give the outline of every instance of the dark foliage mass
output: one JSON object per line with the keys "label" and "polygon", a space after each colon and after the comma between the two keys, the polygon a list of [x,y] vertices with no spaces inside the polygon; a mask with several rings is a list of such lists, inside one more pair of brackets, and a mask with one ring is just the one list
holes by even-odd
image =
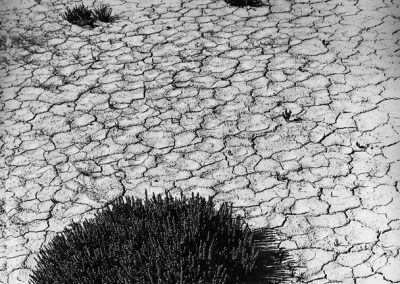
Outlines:
{"label": "dark foliage mass", "polygon": [[67,11],[62,15],[62,18],[71,23],[80,26],[92,26],[95,20],[92,15],[92,11],[86,7],[82,4],[81,5],[77,5],[75,6],[71,9],[67,7]]}
{"label": "dark foliage mass", "polygon": [[100,21],[108,23],[111,23],[118,19],[118,16],[112,15],[112,8],[109,7],[109,5],[101,5],[91,10],[82,4],[80,5],[75,5],[72,9],[67,7],[67,11],[61,17],[69,22],[69,23],[80,26],[93,26],[95,21]]}
{"label": "dark foliage mass", "polygon": [[[166,199],[159,196],[144,200],[129,198],[121,198],[95,215],[93,219],[86,220],[81,224],[73,223],[72,226],[53,239],[48,246],[40,251],[37,266],[31,278],[31,284],[142,284],[216,284],[257,283],[256,279],[268,280],[270,284],[275,279],[285,279],[286,271],[282,259],[283,255],[277,250],[272,249],[274,242],[272,233],[264,232],[255,236],[239,216],[233,218],[232,207],[225,203],[217,211],[211,199],[207,200],[198,196],[175,198],[167,195]],[[260,249],[255,249],[255,242],[259,245]]]}

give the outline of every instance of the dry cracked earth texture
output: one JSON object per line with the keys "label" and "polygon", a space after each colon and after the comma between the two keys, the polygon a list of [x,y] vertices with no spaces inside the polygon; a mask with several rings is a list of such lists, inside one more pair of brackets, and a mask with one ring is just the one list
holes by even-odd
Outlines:
{"label": "dry cracked earth texture", "polygon": [[59,16],[69,7],[80,2],[60,0],[3,0],[1,4],[1,206],[1,283],[27,283],[39,249],[73,220],[78,221],[91,216],[99,208],[121,195],[143,197],[146,189],[151,193],[199,193],[204,196],[213,196],[217,202],[232,201],[237,213],[245,215],[251,227],[274,227],[285,236],[280,243],[299,263],[292,282],[313,284],[336,283],[373,284],[400,283],[400,184],[400,154],[399,1],[393,0],[271,0],[262,7],[231,7],[221,0],[121,0],[84,2],[89,6],[109,3],[120,19],[112,24],[100,23],[92,29],[72,25]]}

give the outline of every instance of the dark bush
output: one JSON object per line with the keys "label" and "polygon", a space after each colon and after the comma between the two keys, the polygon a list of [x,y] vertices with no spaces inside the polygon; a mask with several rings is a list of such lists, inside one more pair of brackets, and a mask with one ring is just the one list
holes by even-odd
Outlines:
{"label": "dark bush", "polygon": [[95,19],[93,18],[92,11],[86,7],[82,4],[81,5],[77,5],[75,6],[71,9],[67,7],[67,11],[62,15],[62,18],[73,24],[80,26],[93,26]]}
{"label": "dark bush", "polygon": [[232,217],[232,208],[226,202],[217,211],[211,199],[207,200],[198,196],[177,199],[167,195],[164,199],[159,196],[144,200],[129,198],[119,199],[95,215],[93,219],[86,220],[81,224],[73,223],[71,227],[55,237],[48,246],[40,251],[36,269],[33,273],[30,283],[35,284],[129,284],[222,284],[245,283],[251,276],[251,272],[269,271],[269,276],[276,279],[282,276],[279,265],[282,261],[276,252],[268,253],[269,243],[261,251],[263,262],[257,267],[258,253],[255,248],[252,232],[239,216]]}
{"label": "dark bush", "polygon": [[95,8],[94,8],[93,12],[92,12],[95,19],[103,22],[110,23],[114,22],[114,21],[119,18],[116,16],[112,16],[112,8],[109,7],[109,5],[101,5]]}

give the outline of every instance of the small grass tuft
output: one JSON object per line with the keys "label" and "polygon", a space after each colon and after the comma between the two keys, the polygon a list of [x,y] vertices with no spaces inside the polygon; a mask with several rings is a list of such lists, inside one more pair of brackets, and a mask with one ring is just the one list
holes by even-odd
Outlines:
{"label": "small grass tuft", "polygon": [[99,6],[98,7],[94,8],[93,12],[92,12],[95,19],[99,21],[107,23],[111,23],[118,19],[118,16],[112,16],[112,7],[111,9],[109,5],[103,5],[103,4]]}
{"label": "small grass tuft", "polygon": [[92,14],[92,11],[86,7],[82,4],[81,5],[77,5],[71,9],[67,7],[67,11],[62,15],[62,18],[72,24],[77,25],[82,27],[85,26],[93,26],[95,19]]}

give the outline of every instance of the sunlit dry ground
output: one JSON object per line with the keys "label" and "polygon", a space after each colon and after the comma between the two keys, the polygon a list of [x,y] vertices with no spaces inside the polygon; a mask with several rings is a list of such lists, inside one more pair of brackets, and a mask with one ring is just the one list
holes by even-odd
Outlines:
{"label": "sunlit dry ground", "polygon": [[1,283],[27,283],[38,249],[72,221],[91,216],[95,209],[122,195],[144,197],[144,191],[212,195],[217,202],[231,201],[252,227],[274,227],[286,236],[281,246],[290,250],[300,265],[293,283],[335,283],[380,284],[400,282],[400,200],[399,196],[400,156],[399,2],[395,0],[326,0],[272,0],[262,8],[234,8],[219,0],[83,1],[88,6],[108,4],[122,17],[114,24],[101,24],[93,29],[74,26],[61,19],[61,13],[79,1],[49,0],[3,0],[1,4],[1,144],[2,216]]}

